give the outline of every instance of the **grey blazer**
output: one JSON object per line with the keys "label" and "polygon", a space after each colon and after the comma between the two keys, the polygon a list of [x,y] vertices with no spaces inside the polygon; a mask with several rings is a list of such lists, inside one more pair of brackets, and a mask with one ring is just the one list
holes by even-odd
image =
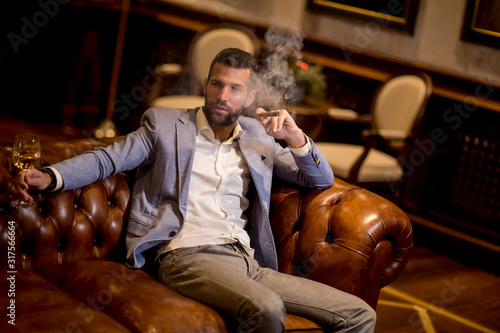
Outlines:
{"label": "grey blazer", "polygon": [[[64,181],[63,190],[73,189],[108,177],[120,172],[138,168],[132,192],[131,208],[127,229],[126,245],[127,249],[127,264],[134,268],[141,268],[146,262],[146,251],[151,250],[161,253],[170,240],[176,237],[182,227],[186,212],[190,177],[195,150],[196,131],[195,116],[197,109],[150,109],[146,111],[137,130],[127,135],[124,141],[118,142],[104,148],[96,148],[80,155],[53,165],[60,173]],[[271,137],[266,134],[261,124],[252,118],[240,117],[239,122],[244,132],[238,140],[240,148],[249,168],[254,183],[249,192],[250,206],[246,212],[248,222],[246,228],[251,238],[251,246],[255,251],[255,257],[262,266],[277,269],[277,256],[269,219],[269,209],[272,178],[274,177],[306,187],[323,188],[333,185],[333,173],[324,157],[313,143],[310,155],[300,157],[292,154],[288,148],[284,148]]]}

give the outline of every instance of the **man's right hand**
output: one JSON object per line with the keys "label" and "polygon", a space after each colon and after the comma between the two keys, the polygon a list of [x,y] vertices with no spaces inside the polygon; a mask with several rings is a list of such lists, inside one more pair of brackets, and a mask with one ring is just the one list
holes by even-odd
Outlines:
{"label": "man's right hand", "polygon": [[20,191],[25,201],[33,201],[33,198],[28,194],[28,190],[32,189],[41,191],[46,189],[50,185],[51,181],[51,177],[47,174],[37,169],[32,168],[26,171],[19,172],[19,179]]}

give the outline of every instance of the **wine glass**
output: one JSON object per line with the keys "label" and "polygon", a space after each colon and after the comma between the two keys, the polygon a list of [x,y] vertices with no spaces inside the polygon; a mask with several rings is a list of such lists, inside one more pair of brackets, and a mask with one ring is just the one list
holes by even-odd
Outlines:
{"label": "wine glass", "polygon": [[[30,134],[20,134],[15,137],[12,154],[13,160],[14,165],[21,170],[19,176],[21,177],[23,173],[36,166],[40,158],[41,154],[40,142],[38,136]],[[20,199],[15,200],[11,203],[13,207],[18,208],[32,208],[36,206],[35,202],[27,201]]]}

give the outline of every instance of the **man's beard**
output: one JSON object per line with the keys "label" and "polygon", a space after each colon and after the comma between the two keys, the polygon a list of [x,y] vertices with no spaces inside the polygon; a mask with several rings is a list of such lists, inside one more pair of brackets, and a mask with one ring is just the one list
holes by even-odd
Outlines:
{"label": "man's beard", "polygon": [[[219,126],[229,126],[235,123],[238,119],[242,113],[245,107],[242,107],[236,111],[231,107],[227,105],[227,103],[219,101],[209,103],[205,97],[205,105],[203,108],[206,117],[209,123]],[[227,113],[226,115],[221,115],[212,111],[216,107],[222,107],[226,109]]]}

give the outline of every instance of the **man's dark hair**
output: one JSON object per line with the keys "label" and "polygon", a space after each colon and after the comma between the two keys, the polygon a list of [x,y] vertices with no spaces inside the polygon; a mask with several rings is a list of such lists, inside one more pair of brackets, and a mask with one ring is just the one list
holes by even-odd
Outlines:
{"label": "man's dark hair", "polygon": [[252,86],[255,82],[257,70],[257,63],[254,57],[249,53],[240,49],[236,48],[226,48],[221,51],[216,55],[211,64],[208,76],[209,80],[212,70],[213,66],[218,63],[229,66],[236,69],[250,69],[251,75],[251,84]]}

